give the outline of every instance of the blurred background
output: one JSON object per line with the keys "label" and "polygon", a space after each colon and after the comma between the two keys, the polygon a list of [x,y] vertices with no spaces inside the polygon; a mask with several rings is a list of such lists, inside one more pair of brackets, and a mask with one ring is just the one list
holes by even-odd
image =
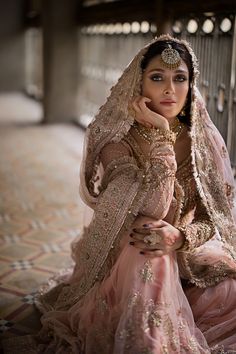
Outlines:
{"label": "blurred background", "polygon": [[201,74],[199,87],[207,104],[210,114],[223,136],[229,149],[233,166],[236,165],[235,113],[235,97],[236,35],[235,22],[236,0],[211,0],[192,2],[181,0],[112,0],[68,0],[50,1],[36,0],[10,0],[0,2],[0,90],[1,94],[18,93],[17,97],[32,98],[39,103],[37,113],[35,108],[34,117],[39,123],[76,122],[85,128],[108,95],[109,90],[136,52],[155,36],[167,32],[179,37],[187,39],[192,45],[199,59]]}
{"label": "blurred background", "polygon": [[236,170],[236,21],[236,0],[208,0],[202,1],[166,0],[0,0],[0,282],[0,331],[4,337],[28,333],[37,327],[36,312],[33,306],[35,292],[40,284],[60,269],[71,266],[69,253],[71,241],[81,233],[84,207],[78,195],[79,171],[85,129],[109,93],[110,89],[137,51],[157,35],[169,33],[177,37],[186,39],[191,43],[200,63],[200,73],[199,87],[207,105],[211,117],[220,131],[228,147],[233,170]]}

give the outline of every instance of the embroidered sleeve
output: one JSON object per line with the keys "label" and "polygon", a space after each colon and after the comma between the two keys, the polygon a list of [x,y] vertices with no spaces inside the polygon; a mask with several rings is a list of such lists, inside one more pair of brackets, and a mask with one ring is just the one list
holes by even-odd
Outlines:
{"label": "embroidered sleeve", "polygon": [[[102,279],[108,264],[110,252],[116,249],[120,235],[122,237],[124,231],[128,230],[136,217],[145,204],[145,198],[148,192],[151,196],[151,186],[154,184],[156,188],[155,192],[158,199],[158,187],[160,184],[162,192],[160,197],[166,204],[159,206],[164,210],[168,210],[168,197],[164,196],[163,188],[166,180],[169,189],[170,185],[168,176],[170,172],[169,165],[175,161],[174,156],[173,148],[163,141],[161,141],[159,148],[156,143],[151,150],[151,159],[148,164],[144,167],[140,165],[126,146],[121,143],[111,143],[104,147],[101,153],[101,161],[104,169],[104,173],[102,181],[102,188],[94,211],[94,215],[92,220],[79,243],[76,244],[73,250],[73,257],[76,262],[76,268],[81,270],[81,278],[74,297],[68,297],[68,301],[74,303],[83,295],[88,291],[97,279]],[[166,177],[164,175],[166,169],[169,171]],[[164,181],[159,177],[160,173]]]}
{"label": "embroidered sleeve", "polygon": [[107,187],[108,183],[112,181],[121,174],[128,174],[130,170],[131,175],[133,170],[137,171],[139,169],[135,160],[131,155],[131,153],[126,146],[121,143],[110,143],[104,147],[101,153],[101,161],[104,169],[104,173],[102,181],[102,188],[103,190]]}
{"label": "embroidered sleeve", "polygon": [[178,229],[184,234],[185,238],[185,242],[183,246],[180,250],[183,251],[190,251],[200,246],[208,240],[212,238],[215,232],[215,227],[207,213],[206,209],[199,196],[196,207],[194,218],[191,224],[182,227],[181,225]]}
{"label": "embroidered sleeve", "polygon": [[140,212],[145,215],[159,219],[163,219],[166,215],[173,197],[174,189],[175,174],[177,169],[177,165],[173,146],[173,142],[168,135],[162,134],[155,138],[150,150],[150,161],[147,162],[144,174],[144,186],[147,190],[146,198]]}
{"label": "embroidered sleeve", "polygon": [[[101,154],[101,158],[105,171],[102,183],[103,187],[99,195],[94,211],[93,219],[89,225],[84,231],[82,238],[74,245],[72,255],[76,263],[76,269],[79,269],[81,274],[79,284],[77,282],[74,296],[68,296],[65,292],[65,299],[59,300],[67,303],[74,304],[79,298],[85,294],[98,279],[102,279],[104,275],[103,268],[106,267],[106,263],[109,258],[110,252],[117,247],[116,243],[119,238],[119,234],[121,234],[128,229],[134,220],[137,209],[142,202],[139,196],[139,192],[142,181],[142,176],[141,172],[133,158],[125,148],[116,144],[117,146],[105,147]],[[116,156],[114,151],[117,152]]]}
{"label": "embroidered sleeve", "polygon": [[[139,166],[139,170],[142,175],[142,182],[140,188],[140,192],[144,197],[142,205],[139,211],[143,215],[161,219],[165,217],[169,209],[170,204],[172,200],[174,189],[175,174],[177,167],[173,145],[175,137],[172,132],[168,132],[159,128],[158,133],[153,136],[153,142],[150,147],[149,157],[143,166]],[[126,170],[126,173],[134,168],[137,168],[137,163],[132,155],[131,151],[127,152],[127,147],[122,145],[121,143],[117,144],[108,144],[103,150],[101,157],[102,162],[105,169],[102,186],[105,188],[109,181],[113,180],[118,175]]]}

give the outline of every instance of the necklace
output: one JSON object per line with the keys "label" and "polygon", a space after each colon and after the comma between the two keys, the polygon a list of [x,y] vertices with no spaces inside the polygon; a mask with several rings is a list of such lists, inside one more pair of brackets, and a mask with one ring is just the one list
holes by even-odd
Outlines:
{"label": "necklace", "polygon": [[156,137],[160,137],[160,135],[163,135],[163,131],[164,131],[164,135],[168,135],[168,136],[174,143],[173,139],[173,135],[175,137],[174,140],[178,138],[181,134],[183,130],[184,126],[184,123],[180,122],[176,116],[174,123],[170,125],[170,130],[166,130],[155,128],[153,129],[147,128],[141,125],[136,122],[132,125],[140,137],[150,144],[154,141]]}

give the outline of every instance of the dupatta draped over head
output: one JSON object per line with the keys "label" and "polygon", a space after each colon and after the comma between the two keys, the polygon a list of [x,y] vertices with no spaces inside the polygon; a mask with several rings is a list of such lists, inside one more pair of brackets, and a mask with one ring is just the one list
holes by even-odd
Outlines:
{"label": "dupatta draped over head", "polygon": [[[95,211],[89,227],[85,228],[83,238],[73,246],[73,256],[76,261],[76,270],[73,274],[81,274],[76,285],[68,287],[68,291],[64,290],[58,300],[58,308],[68,300],[68,306],[79,300],[96,282],[100,282],[108,273],[115,258],[116,245],[124,231],[128,229],[138,213],[145,191],[141,191],[141,172],[136,171],[135,181],[127,176],[126,184],[120,187],[120,198],[114,198],[112,209],[104,213],[104,207],[100,209],[100,204],[106,205],[106,197],[109,193],[113,193],[112,187],[104,192],[99,188],[101,177],[103,173],[100,161],[100,152],[107,143],[120,141],[127,133],[134,122],[134,118],[129,108],[130,101],[141,93],[141,84],[142,76],[141,63],[143,56],[151,44],[157,41],[167,40],[183,44],[191,55],[193,68],[193,78],[190,84],[191,90],[191,126],[190,130],[192,163],[196,185],[200,196],[209,216],[215,227],[216,233],[212,242],[219,242],[227,260],[219,259],[211,264],[207,264],[207,259],[200,257],[204,252],[204,245],[190,252],[180,252],[187,276],[189,280],[199,286],[204,287],[215,284],[227,276],[236,277],[236,228],[235,223],[236,215],[233,203],[234,195],[233,190],[234,182],[228,153],[223,139],[208,115],[204,102],[196,86],[198,74],[197,60],[189,44],[185,41],[176,39],[168,35],[162,35],[143,48],[134,58],[125,70],[115,86],[111,88],[111,93],[106,102],[101,108],[88,128],[85,139],[84,156],[81,168],[81,195],[86,204]],[[178,226],[177,219],[174,226]],[[196,267],[196,262],[201,263]]]}

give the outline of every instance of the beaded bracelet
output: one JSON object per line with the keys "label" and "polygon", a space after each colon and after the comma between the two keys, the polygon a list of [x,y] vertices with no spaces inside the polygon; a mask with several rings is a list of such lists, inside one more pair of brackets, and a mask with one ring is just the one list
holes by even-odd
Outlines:
{"label": "beaded bracelet", "polygon": [[170,130],[169,129],[157,128],[147,128],[136,123],[134,123],[133,127],[139,135],[141,137],[147,142],[151,145],[155,140],[159,141],[160,142],[169,142],[172,144],[174,144],[176,140],[176,134]]}

